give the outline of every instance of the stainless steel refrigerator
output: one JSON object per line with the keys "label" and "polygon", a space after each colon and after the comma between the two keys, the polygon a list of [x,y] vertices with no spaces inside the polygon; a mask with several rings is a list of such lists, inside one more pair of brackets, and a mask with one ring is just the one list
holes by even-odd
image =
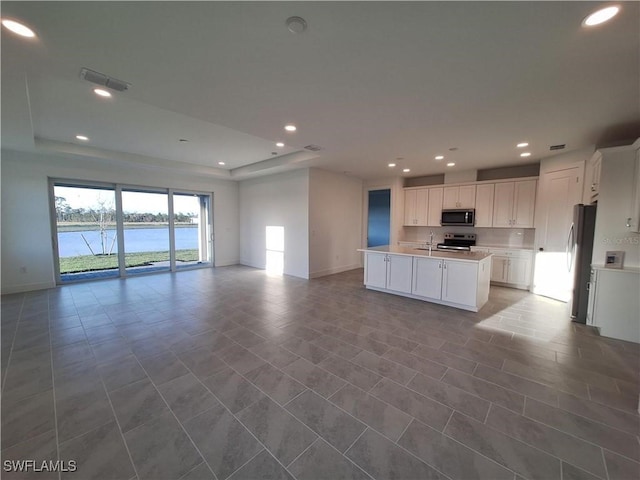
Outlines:
{"label": "stainless steel refrigerator", "polygon": [[567,246],[567,265],[573,275],[573,292],[571,301],[571,318],[577,323],[586,323],[588,304],[588,291],[590,279],[592,254],[593,250],[595,222],[596,218],[596,205],[576,204],[573,210],[573,222],[568,233]]}

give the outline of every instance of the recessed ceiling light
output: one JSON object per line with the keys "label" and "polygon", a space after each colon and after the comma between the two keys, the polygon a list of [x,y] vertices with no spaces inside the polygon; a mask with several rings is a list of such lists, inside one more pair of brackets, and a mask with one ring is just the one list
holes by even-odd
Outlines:
{"label": "recessed ceiling light", "polygon": [[90,139],[86,136],[82,135],[76,135],[75,138],[82,141],[87,141]]}
{"label": "recessed ceiling light", "polygon": [[519,155],[522,157],[528,157],[532,154],[529,152],[524,152]]}
{"label": "recessed ceiling light", "polygon": [[220,161],[219,160],[218,165],[224,166],[225,164],[225,162],[224,161]]}
{"label": "recessed ceiling light", "polygon": [[93,90],[95,94],[96,94],[103,97],[110,97],[113,95],[108,91],[103,89],[97,88],[96,88]]}
{"label": "recessed ceiling light", "polygon": [[286,131],[293,132],[297,130],[297,127],[294,125],[290,125],[292,124],[288,125],[287,125],[284,127]]}
{"label": "recessed ceiling light", "polygon": [[406,173],[410,172],[410,169],[408,168],[406,168],[402,170],[404,171],[402,172]]}
{"label": "recessed ceiling light", "polygon": [[2,25],[6,27],[9,30],[18,35],[25,37],[31,38],[35,37],[35,33],[29,28],[22,24],[12,20],[4,19],[6,20],[2,20]]}
{"label": "recessed ceiling light", "polygon": [[451,167],[455,166],[455,163],[453,162],[449,162],[448,164],[447,162],[447,167]]}
{"label": "recessed ceiling light", "polygon": [[587,27],[594,26],[601,24],[609,20],[615,16],[619,11],[620,7],[616,5],[603,8],[593,13],[588,16],[583,20],[582,25]]}
{"label": "recessed ceiling light", "polygon": [[526,142],[521,142],[523,143],[519,143],[515,146],[517,146],[517,148],[523,148],[528,146],[529,144]]}
{"label": "recessed ceiling light", "polygon": [[440,155],[439,155],[435,157],[435,160],[443,160],[444,158],[444,156]]}
{"label": "recessed ceiling light", "polygon": [[276,146],[280,148],[284,147],[285,145],[285,144],[281,142],[277,142],[279,143],[276,143]]}
{"label": "recessed ceiling light", "polygon": [[389,162],[388,167],[395,167],[396,165],[396,163],[390,163]]}

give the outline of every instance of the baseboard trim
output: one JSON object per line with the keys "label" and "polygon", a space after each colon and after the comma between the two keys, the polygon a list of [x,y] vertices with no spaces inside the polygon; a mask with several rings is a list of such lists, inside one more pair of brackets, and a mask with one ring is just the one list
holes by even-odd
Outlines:
{"label": "baseboard trim", "polygon": [[309,278],[311,279],[339,273],[356,269],[362,268],[360,264],[353,264],[351,265],[342,266],[310,273]]}
{"label": "baseboard trim", "polygon": [[56,284],[53,282],[42,282],[38,283],[27,284],[13,285],[8,285],[10,286],[3,285],[1,291],[2,295],[9,294],[21,293],[46,289],[55,288]]}

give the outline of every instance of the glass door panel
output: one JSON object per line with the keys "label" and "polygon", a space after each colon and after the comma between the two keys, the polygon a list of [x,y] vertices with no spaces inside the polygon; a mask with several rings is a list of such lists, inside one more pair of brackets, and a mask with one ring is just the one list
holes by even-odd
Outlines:
{"label": "glass door panel", "polygon": [[115,189],[110,187],[72,186],[61,184],[54,184],[53,189],[54,198],[55,220],[57,231],[57,248],[58,270],[62,282],[119,276],[115,202]]}
{"label": "glass door panel", "polygon": [[163,193],[122,189],[122,200],[125,264],[127,274],[135,274],[170,270],[169,214],[168,207],[168,193]]}
{"label": "glass door panel", "polygon": [[189,268],[196,266],[201,266],[212,263],[212,256],[210,210],[210,195],[199,194],[173,193],[173,200],[176,269]]}

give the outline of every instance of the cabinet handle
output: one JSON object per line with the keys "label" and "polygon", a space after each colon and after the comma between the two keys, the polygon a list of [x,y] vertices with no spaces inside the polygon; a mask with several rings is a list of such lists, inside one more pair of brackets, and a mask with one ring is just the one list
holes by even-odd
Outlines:
{"label": "cabinet handle", "polygon": [[442,267],[442,263],[440,262],[438,264],[440,270]]}

